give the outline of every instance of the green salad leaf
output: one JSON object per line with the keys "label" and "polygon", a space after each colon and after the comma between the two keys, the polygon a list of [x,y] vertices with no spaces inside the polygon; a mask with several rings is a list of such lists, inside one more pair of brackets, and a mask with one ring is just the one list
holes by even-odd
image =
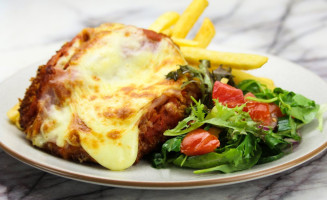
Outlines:
{"label": "green salad leaf", "polygon": [[[191,112],[190,116],[179,122],[179,123],[174,129],[168,130],[163,134],[167,136],[178,136],[169,140],[163,145],[161,154],[164,162],[171,162],[177,166],[194,168],[203,170],[194,171],[197,173],[201,173],[213,171],[220,171],[226,173],[250,168],[257,163],[261,155],[261,148],[258,144],[262,139],[272,151],[281,148],[285,148],[290,142],[285,141],[282,136],[274,133],[270,130],[265,130],[252,120],[248,112],[243,111],[244,106],[232,108],[223,105],[219,102],[215,100],[215,105],[209,113],[205,110],[205,106],[194,99],[195,105],[191,107],[192,112]],[[172,144],[176,145],[176,137],[178,142],[177,145],[181,143],[183,137],[189,132],[205,125],[209,125],[226,129],[227,133],[228,141],[235,141],[224,146],[224,151],[197,156],[186,157],[185,155],[180,153],[178,157],[174,153],[174,159],[169,161],[166,159],[167,153],[173,151],[178,152],[179,148],[169,148]],[[276,152],[271,155],[276,156]]]}
{"label": "green salad leaf", "polygon": [[204,124],[205,117],[207,113],[207,111],[205,105],[200,102],[202,101],[197,101],[193,98],[192,98],[195,103],[195,106],[191,106],[191,111],[190,115],[183,120],[178,123],[178,124],[174,129],[166,130],[164,133],[165,136],[176,136],[185,134],[196,129],[200,127]]}
{"label": "green salad leaf", "polygon": [[248,134],[246,135],[242,135],[242,142],[235,148],[230,148],[221,153],[212,152],[207,154],[197,156],[193,156],[189,157],[183,162],[185,155],[182,155],[172,162],[176,165],[189,168],[200,169],[193,172],[196,173],[204,173],[216,171],[220,171],[226,173],[238,171],[250,168],[254,166],[258,161],[262,153],[261,148],[258,144],[258,139],[252,134]]}
{"label": "green salad leaf", "polygon": [[231,68],[225,68],[219,67],[213,71],[209,71],[210,67],[210,61],[206,60],[200,60],[200,64],[197,68],[189,65],[183,65],[178,69],[167,74],[166,79],[178,80],[181,76],[185,75],[188,79],[187,81],[183,83],[182,87],[184,87],[188,84],[193,83],[197,83],[201,91],[202,95],[201,102],[209,108],[212,108],[214,105],[212,99],[212,92],[215,81],[219,81],[223,78],[229,78],[229,84],[234,85],[233,77],[231,73]]}
{"label": "green salad leaf", "polygon": [[321,132],[323,129],[323,115],[327,110],[327,103],[325,104],[320,105],[320,108],[316,116],[318,120],[319,123],[318,128]]}
{"label": "green salad leaf", "polygon": [[263,130],[259,127],[257,123],[253,121],[248,113],[243,111],[245,104],[241,107],[229,108],[223,105],[215,99],[215,105],[212,109],[210,113],[206,115],[207,111],[204,110],[205,106],[199,102],[194,99],[195,105],[191,107],[192,112],[191,112],[190,116],[179,122],[177,126],[173,129],[167,130],[164,133],[165,136],[176,136],[180,135],[185,134],[202,126],[205,124],[210,124],[222,128],[229,128],[231,134],[245,134],[249,132],[256,135],[261,133]]}
{"label": "green salad leaf", "polygon": [[[282,117],[275,117],[277,126],[269,127],[264,127],[260,123],[253,121],[249,113],[244,111],[245,103],[239,107],[231,108],[221,104],[218,100],[212,100],[212,91],[215,81],[225,77],[230,79],[229,83],[234,84],[230,71],[222,68],[209,72],[210,65],[210,61],[202,60],[198,68],[186,65],[181,67],[177,70],[168,74],[166,78],[176,80],[183,75],[187,75],[188,79],[183,85],[195,82],[199,85],[203,97],[199,100],[192,99],[194,103],[189,108],[189,115],[178,123],[176,127],[164,132],[165,136],[172,137],[162,145],[161,151],[153,154],[152,165],[157,168],[167,167],[170,163],[180,167],[198,169],[193,173],[204,173],[218,171],[224,173],[228,173],[242,170],[250,168],[257,164],[260,164],[276,160],[284,156],[292,143],[302,140],[297,130],[302,126],[311,122],[316,118],[319,123],[318,128],[322,131],[323,117],[323,113],[327,111],[327,104],[320,105],[300,94],[285,90],[280,88],[276,88],[272,91],[256,80],[245,80],[239,83],[236,87],[242,90],[244,94],[251,92],[256,97],[247,97],[248,100],[278,105],[283,115]],[[212,126],[221,130],[219,136],[220,146],[212,152],[201,155],[193,156],[187,156],[181,153],[181,145],[186,134],[192,131],[201,128],[207,130]]]}
{"label": "green salad leaf", "polygon": [[[305,124],[307,124],[314,120],[315,118],[319,118],[320,105],[315,103],[315,101],[309,99],[300,94],[297,94],[280,88],[276,88],[272,91],[265,86],[254,80],[246,80],[239,83],[238,87],[245,93],[250,92],[254,94],[257,98],[249,98],[254,101],[265,102],[269,102],[277,104],[280,108],[283,114],[289,117],[286,118],[281,118],[282,122],[278,122],[279,126],[278,127],[278,131],[285,136],[288,136],[298,141],[302,138],[297,134],[297,129],[298,129]],[[284,128],[287,126],[287,130]]]}
{"label": "green salad leaf", "polygon": [[166,167],[167,163],[167,154],[171,152],[180,152],[180,148],[182,139],[184,137],[178,136],[180,137],[175,137],[168,140],[162,145],[161,153],[156,153],[153,155],[152,162],[152,166],[154,166],[156,168],[162,168]]}
{"label": "green salad leaf", "polygon": [[267,99],[271,99],[275,97],[275,96],[270,89],[266,87],[266,86],[255,80],[244,80],[238,84],[237,87],[238,88],[242,90],[244,94],[248,93],[249,92],[253,93],[257,98],[260,98],[264,100]]}
{"label": "green salad leaf", "polygon": [[278,102],[282,112],[293,117],[293,118],[297,119],[306,124],[309,123],[315,118],[317,113],[319,109],[319,105],[315,103],[316,102],[307,98],[302,95],[287,91],[280,88],[275,88],[274,93],[278,99]]}
{"label": "green salad leaf", "polygon": [[253,80],[246,80],[241,82],[237,87],[245,93],[251,92],[258,98],[249,98],[252,100],[262,102],[273,102],[279,105],[280,108],[283,113],[289,115],[298,120],[306,124],[311,122],[315,118],[317,113],[319,109],[319,105],[315,103],[315,101],[309,99],[300,94],[296,94],[296,93],[281,89],[282,88],[276,88],[272,91],[257,81]]}

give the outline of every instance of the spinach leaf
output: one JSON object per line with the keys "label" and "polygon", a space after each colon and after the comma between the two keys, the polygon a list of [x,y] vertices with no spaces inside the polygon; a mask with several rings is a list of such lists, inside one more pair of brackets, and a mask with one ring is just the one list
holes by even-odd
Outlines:
{"label": "spinach leaf", "polygon": [[175,137],[168,140],[162,145],[162,148],[161,153],[154,153],[152,159],[152,166],[156,168],[162,168],[166,167],[167,163],[168,163],[167,158],[168,157],[167,154],[171,152],[180,152],[180,150],[181,142],[183,138],[182,136],[177,136],[179,137]]}
{"label": "spinach leaf", "polygon": [[[275,160],[277,160],[284,156],[285,154],[285,153],[281,151],[278,153],[273,155],[265,156],[261,156],[257,164],[262,164],[274,161]],[[261,151],[264,152],[264,150]]]}
{"label": "spinach leaf", "polygon": [[271,132],[270,133],[265,135],[264,137],[264,141],[265,143],[270,149],[275,150],[280,150],[286,148],[289,144],[289,142],[285,141],[283,137],[281,135]]}
{"label": "spinach leaf", "polygon": [[287,116],[283,116],[285,117],[282,117],[278,119],[278,123],[277,128],[278,126],[278,132],[281,133],[286,133],[291,131],[291,125],[290,127],[289,117]]}
{"label": "spinach leaf", "polygon": [[154,153],[152,156],[151,160],[152,164],[153,167],[158,169],[161,168],[165,168],[167,163],[166,162],[166,157],[161,153]]}
{"label": "spinach leaf", "polygon": [[173,138],[172,138],[168,140],[163,144],[162,149],[163,149],[167,152],[179,152],[180,150],[181,142],[183,137],[175,137]]}
{"label": "spinach leaf", "polygon": [[274,91],[275,95],[277,96],[279,101],[279,105],[282,111],[282,112],[295,118],[301,121],[306,124],[311,122],[316,116],[316,115],[319,110],[319,105],[315,103],[316,102],[307,98],[302,95],[287,91],[280,88],[275,88]]}
{"label": "spinach leaf", "polygon": [[259,82],[255,80],[242,80],[237,86],[237,88],[241,89],[243,92],[245,94],[249,92],[253,93],[257,98],[268,99],[274,98],[275,97],[271,90],[264,85]]}

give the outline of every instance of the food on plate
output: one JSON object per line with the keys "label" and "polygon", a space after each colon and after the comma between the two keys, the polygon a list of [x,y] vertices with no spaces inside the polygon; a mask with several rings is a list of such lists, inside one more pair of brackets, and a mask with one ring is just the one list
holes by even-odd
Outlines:
{"label": "food on plate", "polygon": [[171,37],[171,38],[175,43],[181,47],[181,46],[192,47],[197,47],[201,44],[198,41],[190,40],[179,38]]}
{"label": "food on plate", "polygon": [[174,26],[172,34],[173,37],[180,38],[185,38],[197,20],[203,12],[208,5],[208,1],[206,0],[193,0],[191,3],[179,18],[175,25]]}
{"label": "food on plate", "polygon": [[158,33],[170,28],[172,26],[176,23],[180,16],[177,12],[166,12],[155,20],[153,24],[150,25],[148,29],[153,31],[158,32]]}
{"label": "food on plate", "polygon": [[272,90],[276,87],[275,86],[274,82],[270,79],[262,77],[258,77],[245,72],[241,70],[233,69],[231,72],[233,76],[233,79],[235,82],[237,84],[244,80],[255,80],[262,84],[267,86],[270,90]]}
{"label": "food on plate", "polygon": [[167,77],[176,80],[183,75],[188,74],[188,79],[182,86],[196,82],[200,85],[202,96],[199,100],[193,99],[194,103],[189,110],[189,115],[178,123],[177,127],[165,131],[164,136],[173,136],[162,145],[161,151],[154,154],[152,161],[154,167],[159,168],[167,167],[171,164],[181,167],[197,169],[194,173],[203,173],[217,171],[228,173],[248,169],[255,165],[273,161],[282,157],[297,143],[302,139],[297,129],[317,118],[319,122],[318,128],[322,131],[322,113],[327,110],[327,105],[320,105],[302,95],[279,88],[270,89],[256,80],[244,80],[235,85],[232,74],[228,71],[220,72],[225,69],[210,70],[210,62],[203,60],[197,69],[191,66],[182,66],[177,70],[169,73]]}
{"label": "food on plate", "polygon": [[[188,167],[189,160],[200,152],[212,155],[213,151],[221,151],[221,145],[225,149],[226,144],[221,139],[224,132],[218,125],[207,122],[208,116],[219,115],[213,114],[216,109],[226,109],[227,116],[239,113],[249,121],[249,114],[258,112],[254,108],[263,97],[254,92],[244,97],[241,90],[237,90],[239,100],[235,102],[223,102],[228,105],[237,105],[230,108],[222,108],[218,100],[222,98],[212,92],[219,83],[224,84],[247,86],[245,79],[254,79],[256,85],[255,89],[262,89],[269,94],[276,95],[270,91],[275,87],[272,80],[251,75],[243,71],[258,68],[267,62],[267,57],[258,55],[215,51],[205,49],[211,41],[215,34],[211,20],[206,17],[193,40],[185,38],[195,22],[209,3],[205,0],[194,0],[181,16],[175,12],[169,12],[162,15],[150,26],[150,30],[114,23],[103,24],[98,27],[84,29],[74,38],[63,46],[46,64],[39,67],[36,76],[27,90],[24,98],[7,113],[10,120],[26,133],[26,137],[37,147],[64,158],[81,162],[94,162],[112,170],[122,170],[128,168],[143,157],[164,145],[155,162],[157,167],[166,165],[171,152],[182,149],[182,152],[176,152],[187,156],[178,158],[176,162]],[[238,127],[237,131],[241,132],[248,141],[256,141],[254,132],[261,129],[250,127],[251,132],[247,134]],[[276,124],[275,112],[263,125]],[[261,116],[252,118],[251,125],[261,120]],[[276,106],[269,106],[265,108],[278,110]],[[193,143],[199,146],[198,150],[192,148]],[[251,110],[247,115],[242,109]],[[194,129],[195,120],[199,122]],[[291,136],[295,136],[293,127]],[[202,138],[200,142],[193,138]],[[181,140],[184,136],[189,139]],[[281,108],[283,114],[287,112]],[[252,107],[243,104],[252,104]],[[212,97],[217,98],[213,102]]]}
{"label": "food on plate", "polygon": [[96,28],[88,28],[79,33],[71,42],[67,43],[51,58],[47,64],[39,67],[37,75],[28,89],[20,105],[20,125],[33,145],[65,158],[81,161],[91,161],[96,162],[109,169],[116,170],[121,170],[129,167],[164,141],[163,131],[176,125],[184,116],[184,110],[191,103],[190,96],[198,97],[198,90],[195,85],[185,88],[181,88],[182,80],[176,81],[164,79],[167,73],[186,63],[177,46],[166,36],[144,29],[118,24],[104,24]]}
{"label": "food on plate", "polygon": [[20,103],[16,103],[7,113],[7,116],[12,123],[16,125],[17,128],[21,129],[19,122],[20,115],[18,110],[20,106]]}
{"label": "food on plate", "polygon": [[199,30],[193,40],[199,42],[201,47],[204,48],[205,48],[208,46],[215,35],[215,28],[213,24],[209,18],[205,18]]}
{"label": "food on plate", "polygon": [[199,60],[205,59],[210,61],[213,66],[213,67],[217,67],[221,65],[228,67],[233,67],[231,68],[238,69],[247,70],[259,68],[264,64],[266,63],[268,59],[267,57],[253,54],[234,53],[226,52],[222,52],[203,49],[204,48],[190,47],[185,46],[180,48],[186,60],[190,63],[195,65],[199,63]]}

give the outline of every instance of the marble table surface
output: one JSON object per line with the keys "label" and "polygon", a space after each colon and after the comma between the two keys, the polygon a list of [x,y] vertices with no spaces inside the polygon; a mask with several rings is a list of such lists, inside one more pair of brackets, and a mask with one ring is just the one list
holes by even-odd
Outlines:
{"label": "marble table surface", "polygon": [[[10,1],[0,0],[0,81],[5,80],[24,67],[49,58],[58,50],[62,43],[69,40],[84,27],[93,27],[105,22],[118,22],[147,28],[154,19],[166,11],[176,11],[181,13],[191,0],[169,0],[161,1],[141,0],[137,1],[129,0],[98,0],[94,1],[62,0],[53,1],[31,0],[18,0]],[[11,199],[147,199],[254,199],[327,199],[327,155],[326,151],[310,161],[282,173],[253,181],[225,186],[190,190],[153,190],[127,189],[102,186],[80,182],[56,176],[39,170],[22,163],[11,157],[0,149],[0,200]],[[327,0],[280,0],[270,1],[248,0],[209,0],[210,5],[201,17],[209,17],[215,24],[217,33],[213,41],[214,44],[269,53],[294,62],[312,71],[327,81]],[[195,31],[191,30],[189,37],[194,36]],[[200,27],[198,22],[194,28]]]}

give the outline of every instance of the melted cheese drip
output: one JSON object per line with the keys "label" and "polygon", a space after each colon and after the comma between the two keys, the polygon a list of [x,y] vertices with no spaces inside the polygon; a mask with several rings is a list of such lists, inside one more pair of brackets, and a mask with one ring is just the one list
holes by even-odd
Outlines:
{"label": "melted cheese drip", "polygon": [[[105,167],[112,170],[122,170],[128,168],[135,162],[138,152],[138,124],[142,115],[146,112],[148,107],[154,99],[162,95],[164,91],[172,88],[179,89],[180,83],[165,80],[165,75],[169,72],[176,69],[179,64],[186,64],[178,49],[169,39],[164,37],[159,41],[153,41],[144,35],[143,30],[130,26],[115,25],[115,30],[101,34],[94,43],[83,50],[83,54],[75,57],[69,52],[69,58],[62,58],[58,68],[62,68],[65,61],[70,60],[70,65],[66,71],[66,75],[58,80],[64,83],[66,87],[72,89],[71,97],[66,99],[61,107],[53,105],[47,111],[48,117],[44,119],[41,128],[41,133],[34,138],[33,143],[39,147],[46,142],[51,141],[62,147],[67,143],[72,144],[70,137],[72,120],[77,116],[86,128],[76,130],[79,136],[80,144],[86,152],[100,164]],[[102,25],[98,30],[107,30]]]}

